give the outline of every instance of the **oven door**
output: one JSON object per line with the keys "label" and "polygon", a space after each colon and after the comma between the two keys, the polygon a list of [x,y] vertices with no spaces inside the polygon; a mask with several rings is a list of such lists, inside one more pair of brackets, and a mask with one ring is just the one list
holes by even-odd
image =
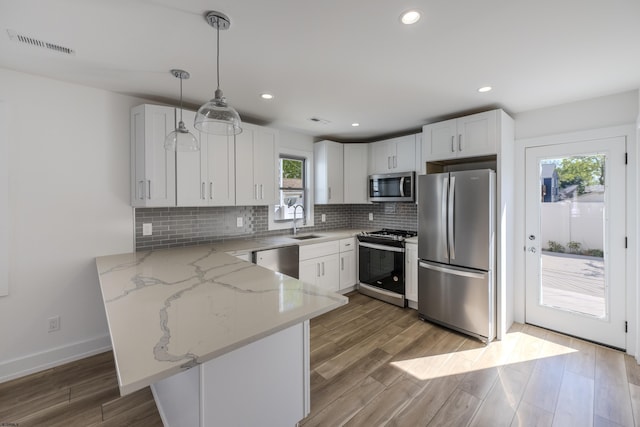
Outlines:
{"label": "oven door", "polygon": [[404,254],[405,250],[404,247],[397,247],[374,243],[364,242],[358,242],[359,260],[359,282],[363,284],[375,287],[390,292],[404,296],[405,292]]}

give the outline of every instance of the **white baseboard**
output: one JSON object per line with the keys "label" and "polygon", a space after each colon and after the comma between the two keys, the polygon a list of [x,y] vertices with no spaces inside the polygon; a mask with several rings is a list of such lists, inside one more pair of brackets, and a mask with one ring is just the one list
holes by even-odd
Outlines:
{"label": "white baseboard", "polygon": [[15,379],[80,359],[111,350],[111,341],[109,335],[104,335],[88,340],[82,341],[36,353],[19,358],[3,362],[0,362],[0,383]]}

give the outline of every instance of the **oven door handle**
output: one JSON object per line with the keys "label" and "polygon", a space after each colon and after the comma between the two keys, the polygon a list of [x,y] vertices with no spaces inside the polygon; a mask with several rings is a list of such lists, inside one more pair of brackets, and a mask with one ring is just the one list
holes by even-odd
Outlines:
{"label": "oven door handle", "polygon": [[368,248],[381,250],[395,252],[401,252],[401,253],[405,252],[405,248],[403,248],[391,246],[366,242],[358,242],[359,246]]}

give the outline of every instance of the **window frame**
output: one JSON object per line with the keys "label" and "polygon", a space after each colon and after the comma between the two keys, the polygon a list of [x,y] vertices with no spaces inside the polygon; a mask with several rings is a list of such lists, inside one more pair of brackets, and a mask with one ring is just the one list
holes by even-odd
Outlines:
{"label": "window frame", "polygon": [[[282,191],[280,185],[281,180],[280,159],[285,158],[295,159],[304,161],[303,170],[304,168],[303,187],[304,185],[305,202],[304,209],[305,221],[297,221],[297,228],[314,226],[314,196],[313,192],[314,184],[314,162],[313,151],[301,150],[288,148],[284,148],[278,153],[276,169],[278,174],[277,178],[278,192],[278,204],[280,200],[280,191]],[[280,230],[291,229],[293,226],[293,219],[276,219],[275,214],[275,205],[268,205],[268,230]]]}

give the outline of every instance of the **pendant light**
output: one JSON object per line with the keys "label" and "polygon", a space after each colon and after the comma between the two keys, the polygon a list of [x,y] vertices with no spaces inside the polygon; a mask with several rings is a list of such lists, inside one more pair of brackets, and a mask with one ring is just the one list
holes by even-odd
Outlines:
{"label": "pendant light", "polygon": [[173,69],[169,71],[173,76],[180,79],[180,119],[175,130],[168,134],[165,139],[164,146],[167,151],[200,151],[200,144],[198,139],[186,128],[182,118],[183,108],[183,101],[182,80],[190,78],[190,74],[183,70],[177,69]]}
{"label": "pendant light", "polygon": [[206,133],[220,135],[234,135],[242,133],[240,116],[235,109],[228,105],[220,87],[220,66],[219,68],[220,49],[219,36],[220,30],[227,30],[230,26],[230,19],[225,15],[219,12],[212,11],[206,14],[206,19],[210,26],[216,29],[217,33],[217,88],[213,99],[201,106],[197,112],[194,124],[195,128]]}

